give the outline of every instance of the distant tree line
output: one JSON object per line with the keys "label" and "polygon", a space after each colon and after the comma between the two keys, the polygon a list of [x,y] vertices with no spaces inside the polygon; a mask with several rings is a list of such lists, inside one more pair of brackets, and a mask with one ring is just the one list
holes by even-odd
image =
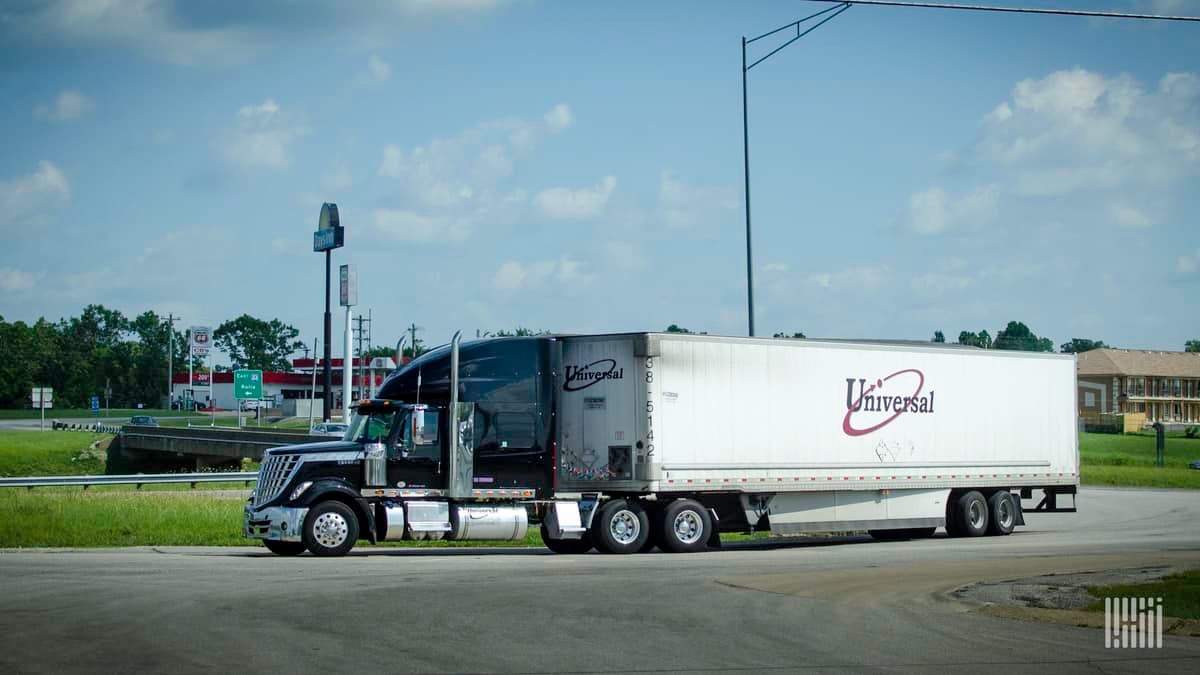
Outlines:
{"label": "distant tree line", "polygon": [[[0,315],[0,408],[27,407],[32,387],[53,387],[55,407],[86,407],[91,396],[103,397],[106,384],[111,392],[110,403],[117,408],[139,403],[159,406],[167,392],[168,358],[172,333],[174,338],[173,359],[175,372],[187,372],[189,351],[184,332],[170,327],[166,318],[150,310],[130,319],[118,311],[95,304],[86,306],[79,316],[52,322],[42,318],[31,324],[20,321],[8,322]],[[289,355],[300,347],[296,329],[275,319],[266,321],[245,315],[221,324],[213,333],[216,346],[230,355],[234,367],[270,370],[290,370]],[[199,372],[206,372],[201,361],[196,358],[191,365]]]}

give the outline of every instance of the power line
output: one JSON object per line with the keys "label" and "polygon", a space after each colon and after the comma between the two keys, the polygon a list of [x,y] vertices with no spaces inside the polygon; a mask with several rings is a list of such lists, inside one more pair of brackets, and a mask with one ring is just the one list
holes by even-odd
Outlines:
{"label": "power line", "polygon": [[[1026,8],[946,3],[920,2],[901,0],[840,0],[838,4],[851,5],[869,5],[978,11],[1033,14],[1045,14],[1073,16],[1172,21],[1200,21],[1200,16],[1165,15],[1113,12],[1106,12],[1094,10],[1080,10],[1045,8]],[[806,0],[810,2],[821,2],[830,0]]]}

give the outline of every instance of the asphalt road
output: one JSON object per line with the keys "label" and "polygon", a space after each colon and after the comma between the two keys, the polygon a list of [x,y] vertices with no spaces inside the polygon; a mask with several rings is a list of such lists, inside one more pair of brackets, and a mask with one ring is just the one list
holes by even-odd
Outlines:
{"label": "asphalt road", "polygon": [[277,558],[260,549],[183,548],[0,553],[0,672],[127,671],[452,671],[559,672],[762,671],[1033,672],[1200,672],[1200,638],[1167,637],[1164,649],[1105,650],[1102,631],[981,616],[948,594],[966,582],[1142,566],[1200,567],[1200,492],[1088,489],[1081,494],[1079,514],[1029,515],[1030,525],[1010,537],[877,543],[860,536],[816,544],[776,546],[749,545],[693,555],[559,556],[538,550],[358,549],[345,559]]}

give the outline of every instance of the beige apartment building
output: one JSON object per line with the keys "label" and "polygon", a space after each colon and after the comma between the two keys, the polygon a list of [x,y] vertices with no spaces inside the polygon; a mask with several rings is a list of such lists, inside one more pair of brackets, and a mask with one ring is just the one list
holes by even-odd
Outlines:
{"label": "beige apartment building", "polygon": [[1200,353],[1151,351],[1105,348],[1077,354],[1078,404],[1081,417],[1110,413],[1144,413],[1148,423],[1158,422],[1183,424],[1200,423]]}

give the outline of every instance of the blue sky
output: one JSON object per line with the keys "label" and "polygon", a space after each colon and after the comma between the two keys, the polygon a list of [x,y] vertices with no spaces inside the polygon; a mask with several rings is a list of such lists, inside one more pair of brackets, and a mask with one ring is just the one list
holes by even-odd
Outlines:
{"label": "blue sky", "polygon": [[[6,245],[0,255],[0,313],[6,320],[75,316],[87,303],[181,315],[185,324],[215,324],[244,313],[291,322],[308,342],[321,332],[323,261],[310,247],[322,201],[338,203],[348,242],[333,260],[358,266],[360,310],[373,309],[375,343],[389,344],[413,321],[430,343],[444,342],[451,332],[526,327],[576,333],[660,329],[671,323],[719,334],[744,335],[746,324],[739,42],[826,6],[808,2],[611,3],[393,0],[342,4],[67,0],[6,3],[0,10],[1,219]],[[1200,23],[1169,24],[856,6],[751,71],[749,95],[757,333],[803,331],[811,337],[916,338],[1001,327],[1015,319],[1059,343],[1082,336],[1129,348],[1181,349],[1200,329]],[[1092,1],[1071,7],[1200,15],[1200,1]],[[775,47],[769,39],[753,46],[751,59]],[[1064,2],[994,3],[1061,7]]]}

